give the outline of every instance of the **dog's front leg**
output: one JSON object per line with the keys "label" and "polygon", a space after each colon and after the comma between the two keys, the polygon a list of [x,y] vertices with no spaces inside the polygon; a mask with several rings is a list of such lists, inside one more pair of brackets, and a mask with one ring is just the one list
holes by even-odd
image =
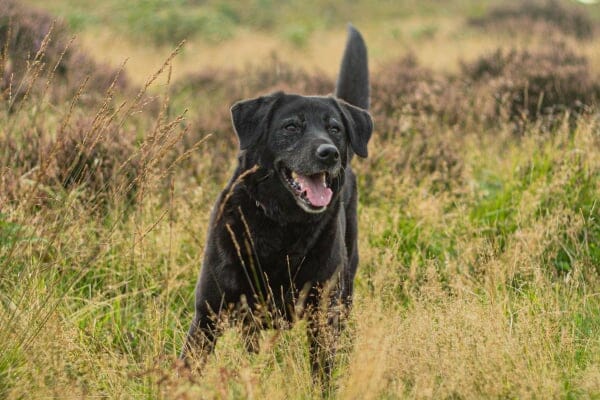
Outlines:
{"label": "dog's front leg", "polygon": [[[213,352],[219,332],[215,322],[208,316],[201,315],[194,318],[188,332],[186,340],[180,355],[180,359],[184,361],[186,367],[193,368],[202,369],[206,361],[207,356]],[[195,365],[190,365],[192,360],[196,362]]]}
{"label": "dog's front leg", "polygon": [[322,389],[326,392],[331,391],[331,382],[340,330],[340,310],[339,305],[332,304],[327,307],[313,307],[308,309],[308,336],[310,348],[310,359],[313,378],[316,384],[319,380],[322,385]]}

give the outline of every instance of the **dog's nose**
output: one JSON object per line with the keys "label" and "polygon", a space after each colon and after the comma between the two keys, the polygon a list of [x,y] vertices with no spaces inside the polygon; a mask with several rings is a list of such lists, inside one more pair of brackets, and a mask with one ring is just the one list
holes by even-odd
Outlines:
{"label": "dog's nose", "polygon": [[317,157],[322,161],[326,163],[331,164],[335,162],[339,159],[339,151],[334,145],[330,144],[322,144],[318,146],[316,151]]}

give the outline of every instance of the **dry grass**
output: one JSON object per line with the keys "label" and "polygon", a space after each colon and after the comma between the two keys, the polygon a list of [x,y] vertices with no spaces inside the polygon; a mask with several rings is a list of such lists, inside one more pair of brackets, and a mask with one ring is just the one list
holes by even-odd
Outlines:
{"label": "dry grass", "polygon": [[[423,40],[423,49],[412,59],[389,60],[373,69],[373,106],[376,127],[367,161],[355,160],[360,189],[359,217],[361,261],[356,283],[356,300],[335,373],[336,398],[598,398],[600,392],[600,127],[596,89],[599,81],[592,58],[564,70],[521,56],[505,70],[506,59],[490,58],[487,46],[474,36],[449,45],[445,27],[461,25],[441,17],[440,30]],[[337,38],[321,73],[287,61],[286,54],[265,64],[192,73],[172,73],[175,51],[152,59],[158,71],[135,77],[131,83],[109,85],[86,85],[86,73],[75,69],[62,76],[54,70],[67,53],[49,45],[53,35],[37,32],[41,47],[24,51],[2,51],[0,68],[23,63],[18,77],[4,81],[0,94],[0,351],[0,398],[321,398],[321,391],[312,384],[303,322],[288,331],[263,331],[258,355],[245,352],[240,328],[228,329],[201,376],[178,373],[176,360],[193,308],[193,289],[201,259],[210,210],[234,163],[236,143],[228,121],[228,105],[237,99],[279,87],[300,91],[327,92],[331,64],[336,65],[343,39]],[[517,125],[506,104],[489,112],[481,105],[498,104],[489,79],[474,76],[475,65],[431,68],[419,61],[429,49],[445,44],[448,53],[465,44],[470,57],[503,67],[493,78],[515,81],[513,95],[538,73],[547,81],[561,82],[551,100],[562,106],[540,118],[533,113],[521,113]],[[564,38],[568,50],[585,57],[586,51]],[[544,50],[534,38],[527,48],[535,55]],[[12,96],[18,86],[26,89],[18,99]],[[182,63],[194,63],[188,48]],[[183,109],[194,109],[189,119]]]}

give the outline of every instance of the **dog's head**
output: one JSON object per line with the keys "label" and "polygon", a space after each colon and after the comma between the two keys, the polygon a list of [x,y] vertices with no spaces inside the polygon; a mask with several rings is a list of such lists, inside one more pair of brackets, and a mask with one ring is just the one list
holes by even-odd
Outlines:
{"label": "dog's head", "polygon": [[[311,97],[278,93],[238,102],[231,109],[233,124],[240,143],[241,157],[248,168],[255,164],[268,173],[262,182],[252,189],[257,201],[282,210],[299,209],[303,212],[315,214],[323,212],[336,200],[344,182],[344,169],[347,165],[352,152],[362,157],[367,157],[367,145],[373,129],[372,120],[368,112],[333,97]],[[294,202],[298,207],[288,204]]]}

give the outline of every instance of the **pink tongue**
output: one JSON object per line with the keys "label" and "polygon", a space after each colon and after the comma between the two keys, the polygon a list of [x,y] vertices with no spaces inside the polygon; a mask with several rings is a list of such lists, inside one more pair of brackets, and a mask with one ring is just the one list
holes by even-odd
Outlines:
{"label": "pink tongue", "polygon": [[322,175],[318,174],[311,176],[306,176],[298,174],[297,181],[301,184],[302,190],[306,191],[306,195],[308,199],[312,205],[318,207],[322,207],[328,205],[331,200],[333,194],[331,189],[323,186]]}

